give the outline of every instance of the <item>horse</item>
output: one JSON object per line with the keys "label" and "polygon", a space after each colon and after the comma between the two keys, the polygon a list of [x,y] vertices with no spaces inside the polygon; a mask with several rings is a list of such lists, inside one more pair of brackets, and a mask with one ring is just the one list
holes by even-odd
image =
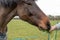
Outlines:
{"label": "horse", "polygon": [[[43,11],[39,8],[35,2],[37,0],[0,0],[0,35],[2,39],[1,40],[8,40],[4,37],[6,37],[7,28],[7,24],[12,20],[10,19],[14,19],[12,18],[16,16],[16,15],[20,17],[19,18],[35,26],[40,30],[47,31],[48,33],[51,28],[50,23],[50,22],[49,18],[45,15]],[[4,39],[4,38],[5,38],[6,39]]]}

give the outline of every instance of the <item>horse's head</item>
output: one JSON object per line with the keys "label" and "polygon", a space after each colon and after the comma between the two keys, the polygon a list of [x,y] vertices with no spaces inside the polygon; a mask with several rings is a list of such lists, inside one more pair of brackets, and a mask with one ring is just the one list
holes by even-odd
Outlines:
{"label": "horse's head", "polygon": [[[20,4],[20,10],[23,10],[21,11],[17,10],[21,13],[18,14],[20,14],[20,18],[36,26],[40,29],[46,30],[49,31],[51,27],[50,26],[50,22],[48,18],[41,10],[37,5],[34,0],[25,0],[27,1],[23,1],[23,5],[21,6]],[[18,8],[19,10],[19,7]]]}

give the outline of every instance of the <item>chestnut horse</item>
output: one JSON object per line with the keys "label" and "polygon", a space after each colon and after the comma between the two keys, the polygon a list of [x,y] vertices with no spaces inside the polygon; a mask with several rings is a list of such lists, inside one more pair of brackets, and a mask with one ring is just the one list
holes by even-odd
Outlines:
{"label": "chestnut horse", "polygon": [[[39,30],[44,30],[45,32],[45,29],[48,33],[49,31],[51,27],[50,28],[50,23],[49,19],[41,10],[37,5],[35,2],[35,0],[0,0],[0,32],[1,40],[7,40],[5,37],[6,37],[7,27],[7,25],[13,17],[17,16],[16,15],[20,17],[20,19],[21,19],[28,22],[29,23],[36,26]],[[4,38],[5,38],[6,39],[4,39]]]}

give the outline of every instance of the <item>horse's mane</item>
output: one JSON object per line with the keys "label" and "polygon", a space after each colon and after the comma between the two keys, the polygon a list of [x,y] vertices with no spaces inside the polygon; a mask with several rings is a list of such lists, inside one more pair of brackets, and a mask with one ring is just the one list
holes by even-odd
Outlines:
{"label": "horse's mane", "polygon": [[37,1],[35,0],[0,0],[0,6],[9,7],[10,7],[17,4],[19,2],[24,2],[22,1],[27,2]]}
{"label": "horse's mane", "polygon": [[0,6],[9,7],[14,6],[12,5],[16,5],[19,0],[0,0]]}

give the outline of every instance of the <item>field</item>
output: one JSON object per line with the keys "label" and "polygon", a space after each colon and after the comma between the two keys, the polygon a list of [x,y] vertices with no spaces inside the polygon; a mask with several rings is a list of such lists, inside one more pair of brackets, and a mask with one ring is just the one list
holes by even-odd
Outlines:
{"label": "field", "polygon": [[[7,34],[8,40],[48,40],[48,33],[38,30],[38,28],[28,23],[21,20],[13,20],[15,19],[11,20],[9,24],[8,25],[8,30]],[[55,39],[54,38],[55,31],[51,33],[51,40]],[[58,31],[57,36],[57,40],[60,40],[60,37],[59,39],[60,35],[60,31]],[[51,21],[51,25],[53,25],[57,23],[57,21]]]}

